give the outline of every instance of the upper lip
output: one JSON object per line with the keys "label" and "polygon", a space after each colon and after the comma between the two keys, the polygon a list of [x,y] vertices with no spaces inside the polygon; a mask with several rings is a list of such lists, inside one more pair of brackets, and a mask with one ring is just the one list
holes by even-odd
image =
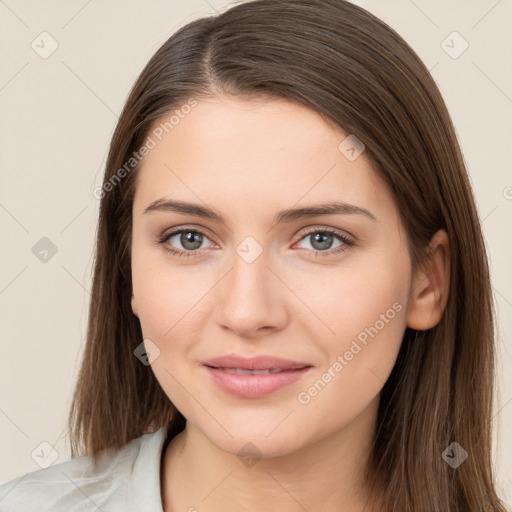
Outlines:
{"label": "upper lip", "polygon": [[249,358],[242,357],[234,354],[230,354],[213,358],[203,362],[203,365],[218,368],[224,368],[254,370],[277,369],[295,369],[312,366],[306,363],[300,362],[269,355],[265,355]]}

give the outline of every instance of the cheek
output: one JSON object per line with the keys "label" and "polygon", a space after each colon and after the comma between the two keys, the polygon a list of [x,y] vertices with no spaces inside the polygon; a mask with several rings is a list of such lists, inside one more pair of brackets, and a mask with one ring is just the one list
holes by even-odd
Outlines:
{"label": "cheek", "polygon": [[139,319],[144,339],[150,339],[159,349],[159,355],[151,364],[151,369],[166,394],[176,407],[190,420],[195,418],[194,400],[190,396],[199,397],[200,393],[193,386],[190,373],[192,360],[191,352],[196,340],[200,339],[203,327],[199,317],[204,317],[208,302],[208,297],[204,297],[206,291],[212,287],[204,286],[204,279],[195,272],[191,272],[191,267],[171,266],[164,256],[156,257],[148,251],[145,258],[141,250],[139,255],[133,254],[132,265],[134,293],[137,301]]}
{"label": "cheek", "polygon": [[[296,398],[303,428],[315,431],[315,437],[320,438],[348,424],[361,414],[376,399],[389,376],[395,363],[401,344],[406,322],[404,304],[398,300],[394,301],[396,294],[388,293],[377,296],[365,296],[368,300],[361,303],[361,309],[352,315],[345,315],[342,310],[333,325],[337,335],[334,341],[329,337],[323,347],[327,353],[325,362],[310,379],[305,380]],[[326,418],[319,426],[316,418]]]}
{"label": "cheek", "polygon": [[304,279],[290,273],[285,276],[285,281],[294,283],[293,291],[308,307],[312,314],[297,316],[298,320],[312,329],[313,324],[320,322],[316,329],[317,336],[321,335],[329,352],[343,350],[347,342],[359,336],[364,343],[365,332],[375,324],[380,333],[398,334],[402,329],[405,321],[400,313],[406,309],[410,284],[410,273],[407,252],[382,251],[355,252],[346,262],[341,262],[338,267],[320,268],[312,280],[311,275]]}
{"label": "cheek", "polygon": [[139,318],[144,336],[163,342],[176,336],[177,332],[185,330],[189,338],[195,324],[194,320],[203,305],[201,299],[208,289],[208,277],[205,273],[201,273],[191,266],[185,264],[181,266],[175,263],[171,263],[163,248],[146,247],[135,240],[132,252],[132,272],[133,290],[137,303]]}
{"label": "cheek", "polygon": [[310,413],[321,411],[331,407],[338,407],[340,423],[347,421],[363,410],[381,390],[393,367],[400,348],[406,325],[406,315],[410,274],[407,258],[396,254],[391,257],[384,257],[378,260],[359,261],[360,266],[349,271],[342,270],[339,279],[331,280],[331,284],[325,283],[324,294],[313,295],[311,304],[315,304],[318,315],[329,328],[331,335],[323,335],[323,346],[326,357],[324,364],[315,377],[305,384],[302,395],[298,396],[298,402],[310,409]]}

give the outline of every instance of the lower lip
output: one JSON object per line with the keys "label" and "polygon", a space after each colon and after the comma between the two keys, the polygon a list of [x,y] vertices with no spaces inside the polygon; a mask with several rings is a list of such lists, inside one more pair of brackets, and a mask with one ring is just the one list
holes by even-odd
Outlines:
{"label": "lower lip", "polygon": [[252,374],[242,375],[226,372],[221,369],[204,366],[216,384],[224,391],[239,397],[246,398],[259,398],[267,395],[302,378],[312,367],[308,367],[292,370],[288,370],[272,374]]}

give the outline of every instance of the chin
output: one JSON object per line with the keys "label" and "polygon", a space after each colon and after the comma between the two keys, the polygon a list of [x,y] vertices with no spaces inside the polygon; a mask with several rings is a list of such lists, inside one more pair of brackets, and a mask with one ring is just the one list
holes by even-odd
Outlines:
{"label": "chin", "polygon": [[244,424],[237,430],[233,427],[227,429],[233,434],[233,438],[222,429],[222,433],[216,432],[211,436],[207,431],[205,434],[209,439],[213,443],[220,449],[237,456],[244,462],[244,458],[255,459],[270,458],[282,456],[292,453],[302,447],[302,443],[298,440],[290,436],[290,432],[284,430],[280,433],[274,432],[269,435],[268,429],[255,428],[251,428],[250,425]]}

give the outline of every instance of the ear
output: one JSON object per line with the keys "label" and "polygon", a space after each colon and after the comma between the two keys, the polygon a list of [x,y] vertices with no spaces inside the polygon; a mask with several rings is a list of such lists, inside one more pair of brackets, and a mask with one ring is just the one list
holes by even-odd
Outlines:
{"label": "ear", "polygon": [[134,314],[134,315],[138,317],[137,308],[135,298],[132,292],[131,304],[132,310]]}
{"label": "ear", "polygon": [[407,317],[407,326],[416,330],[426,330],[437,325],[440,321],[447,302],[450,282],[450,247],[448,235],[445,230],[440,230],[432,237],[428,251],[429,257],[424,268],[418,271],[413,280],[410,295],[410,302]]}

